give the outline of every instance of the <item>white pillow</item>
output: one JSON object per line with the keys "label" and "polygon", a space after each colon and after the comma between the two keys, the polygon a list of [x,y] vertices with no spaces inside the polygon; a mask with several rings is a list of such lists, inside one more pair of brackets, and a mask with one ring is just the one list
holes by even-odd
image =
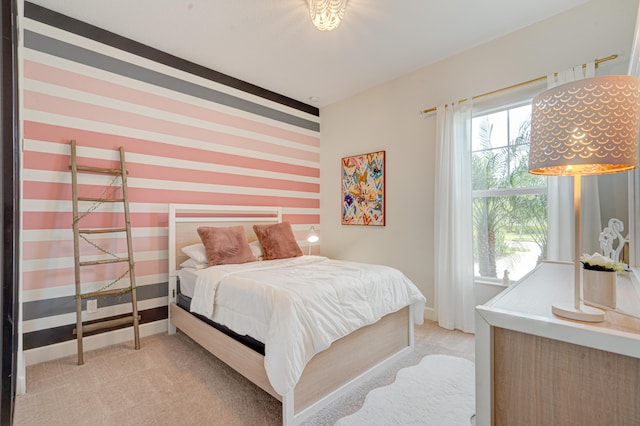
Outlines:
{"label": "white pillow", "polygon": [[264,259],[264,255],[263,252],[262,247],[259,241],[256,241],[249,243],[249,245],[253,254],[253,255],[257,258],[255,259],[260,261]]}
{"label": "white pillow", "polygon": [[181,248],[181,251],[192,259],[199,264],[203,264],[203,263],[208,265],[208,259],[205,248],[204,244],[200,243],[195,244],[191,245]]}
{"label": "white pillow", "polygon": [[183,268],[204,269],[209,265],[206,263],[197,263],[193,258],[189,258],[180,264],[180,267]]}

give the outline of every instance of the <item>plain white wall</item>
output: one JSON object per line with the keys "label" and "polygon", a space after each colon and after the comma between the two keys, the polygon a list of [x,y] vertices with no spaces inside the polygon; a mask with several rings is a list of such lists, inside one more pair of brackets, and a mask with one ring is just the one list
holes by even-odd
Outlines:
{"label": "plain white wall", "polygon": [[[618,53],[619,58],[602,65],[598,74],[626,74],[635,23],[637,0],[595,0],[582,6],[445,60],[321,109],[321,254],[333,258],[389,265],[401,270],[417,285],[427,298],[427,317],[434,318],[433,236],[434,220],[435,115],[420,116],[422,109],[469,97],[525,81],[595,59]],[[341,226],[340,158],[379,150],[386,150],[386,227]],[[545,87],[543,83],[538,86],[541,91]]]}

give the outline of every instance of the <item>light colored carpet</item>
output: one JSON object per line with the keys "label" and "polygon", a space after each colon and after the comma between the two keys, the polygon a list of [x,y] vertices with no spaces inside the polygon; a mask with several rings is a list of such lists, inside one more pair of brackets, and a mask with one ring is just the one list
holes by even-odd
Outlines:
{"label": "light colored carpet", "polygon": [[367,396],[361,410],[338,421],[335,426],[416,425],[445,426],[469,426],[475,411],[475,393],[474,364],[466,359],[444,355],[431,355],[423,358],[419,365],[402,369],[398,372],[395,382],[390,385],[372,390]]}
{"label": "light colored carpet", "polygon": [[[281,404],[207,352],[182,333],[173,335],[161,334],[143,338],[141,350],[133,350],[133,343],[129,342],[85,353],[85,366],[76,365],[77,357],[73,356],[27,367],[27,394],[16,398],[14,426],[68,426],[155,425],[212,425],[267,426],[281,424]],[[415,326],[415,351],[399,359],[379,374],[366,381],[307,420],[303,426],[331,426],[340,418],[354,413],[361,407],[367,394],[373,389],[392,383],[399,369],[418,364],[424,356],[434,354],[448,354],[474,361],[474,335],[442,329],[435,322],[426,321],[424,325]]]}

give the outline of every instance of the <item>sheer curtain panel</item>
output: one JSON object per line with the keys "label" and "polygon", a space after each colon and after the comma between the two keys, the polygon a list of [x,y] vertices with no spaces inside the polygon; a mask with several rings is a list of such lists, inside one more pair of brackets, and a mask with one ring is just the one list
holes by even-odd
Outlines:
{"label": "sheer curtain panel", "polygon": [[474,313],[475,299],[473,282],[474,278],[473,259],[471,157],[471,101],[463,103],[453,103],[446,106],[438,106],[436,116],[436,171],[435,194],[435,306],[439,324],[443,328],[460,330],[467,332],[474,332]]}
{"label": "sheer curtain panel", "polygon": [[[628,226],[629,236],[629,264],[633,267],[640,267],[640,250],[637,245],[640,244],[640,221],[637,219],[640,214],[640,169],[636,168],[633,172],[629,173],[628,181],[629,189],[628,195],[629,199],[629,222]],[[640,6],[637,12],[634,36],[629,66],[628,74],[634,76],[640,77]]]}

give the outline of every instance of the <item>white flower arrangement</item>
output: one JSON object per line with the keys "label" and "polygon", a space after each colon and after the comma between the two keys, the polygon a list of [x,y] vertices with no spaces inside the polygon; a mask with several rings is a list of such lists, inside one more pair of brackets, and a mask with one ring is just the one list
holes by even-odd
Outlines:
{"label": "white flower arrangement", "polygon": [[580,258],[580,260],[583,265],[584,269],[594,270],[598,271],[621,272],[625,272],[625,264],[621,262],[614,262],[611,258],[604,256],[599,253],[594,253],[593,255],[583,254]]}

